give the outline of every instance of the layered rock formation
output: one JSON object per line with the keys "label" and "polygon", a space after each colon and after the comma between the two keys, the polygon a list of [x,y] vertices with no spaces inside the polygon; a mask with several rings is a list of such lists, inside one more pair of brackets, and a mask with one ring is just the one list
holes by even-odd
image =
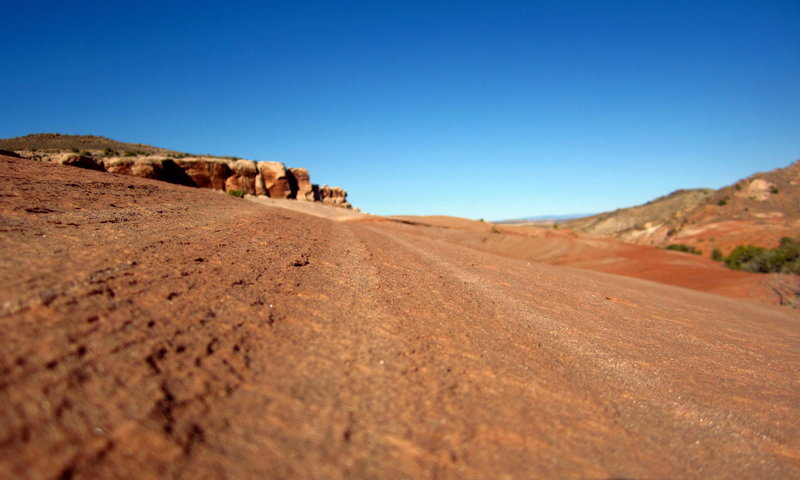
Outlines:
{"label": "layered rock formation", "polygon": [[10,153],[37,160],[120,174],[160,180],[172,183],[222,191],[240,191],[247,195],[264,196],[280,199],[294,199],[350,208],[345,190],[339,187],[321,186],[312,183],[307,168],[288,168],[281,162],[263,161],[207,156],[195,156],[140,144],[129,144],[93,136],[76,136],[52,134],[41,134],[11,139],[0,140],[0,147],[8,148]]}

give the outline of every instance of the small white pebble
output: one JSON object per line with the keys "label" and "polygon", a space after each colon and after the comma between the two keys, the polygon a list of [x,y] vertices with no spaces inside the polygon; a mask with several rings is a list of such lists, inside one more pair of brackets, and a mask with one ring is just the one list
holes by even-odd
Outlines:
{"label": "small white pebble", "polygon": [[271,304],[270,303],[269,308],[273,308],[273,305]]}
{"label": "small white pebble", "polygon": [[382,365],[384,364],[384,361],[382,360],[381,359],[379,363]]}
{"label": "small white pebble", "polygon": [[95,427],[93,431],[94,431],[95,434],[100,435],[104,435],[105,433],[102,428],[98,427]]}

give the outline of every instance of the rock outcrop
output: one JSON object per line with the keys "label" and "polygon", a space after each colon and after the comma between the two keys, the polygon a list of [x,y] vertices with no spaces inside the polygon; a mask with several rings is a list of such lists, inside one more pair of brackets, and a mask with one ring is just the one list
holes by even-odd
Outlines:
{"label": "rock outcrop", "polygon": [[265,161],[260,161],[257,165],[260,178],[256,182],[257,195],[265,195],[274,198],[293,198],[290,179],[285,165],[279,162]]}
{"label": "rock outcrop", "polygon": [[312,201],[319,201],[318,195],[315,192],[315,187],[311,182],[309,172],[304,168],[291,168],[289,169],[291,181],[293,183],[294,197],[299,200]]}
{"label": "rock outcrop", "polygon": [[202,188],[210,188],[216,190],[225,190],[226,181],[233,173],[227,162],[223,160],[210,158],[198,159],[200,158],[186,158],[173,160],[176,165],[182,169],[193,182],[195,186]]}
{"label": "rock outcrop", "polygon": [[256,195],[256,177],[258,173],[258,169],[255,161],[249,160],[237,160],[230,163],[229,166],[233,173],[233,175],[227,178],[225,186],[226,191],[236,190],[243,191],[245,194]]}
{"label": "rock outcrop", "polygon": [[147,157],[110,157],[103,160],[104,170],[110,173],[135,176],[162,180],[162,163],[160,159],[154,159]]}
{"label": "rock outcrop", "polygon": [[99,161],[92,156],[70,153],[62,156],[57,162],[61,164],[94,170],[105,170],[102,161]]}
{"label": "rock outcrop", "polygon": [[325,204],[349,207],[349,203],[347,203],[346,198],[347,194],[345,190],[340,187],[333,187],[324,185],[318,188],[318,200]]}
{"label": "rock outcrop", "polygon": [[0,140],[0,147],[7,148],[7,153],[36,160],[56,163],[112,173],[160,180],[177,184],[221,191],[241,191],[248,195],[263,196],[279,199],[293,199],[312,202],[319,202],[339,207],[352,208],[347,201],[347,192],[340,187],[320,186],[312,183],[307,168],[287,168],[284,163],[272,161],[257,161],[230,157],[196,156],[141,144],[128,144],[101,137],[52,134],[38,134],[10,139]]}

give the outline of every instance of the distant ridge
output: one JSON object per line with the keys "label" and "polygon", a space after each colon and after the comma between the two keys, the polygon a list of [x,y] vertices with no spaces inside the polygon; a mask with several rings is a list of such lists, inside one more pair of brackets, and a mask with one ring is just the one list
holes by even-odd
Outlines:
{"label": "distant ridge", "polygon": [[89,135],[68,135],[56,133],[43,133],[5,139],[0,139],[0,149],[15,151],[26,150],[68,150],[72,149],[85,150],[102,150],[109,149],[122,152],[138,152],[164,155],[185,153],[138,143],[126,143],[99,136]]}
{"label": "distant ridge", "polygon": [[775,247],[783,236],[797,237],[800,232],[800,159],[786,167],[755,174],[718,190],[708,189],[679,190],[641,205],[568,221],[564,225],[575,231],[609,237],[631,243],[660,246],[678,243],[694,246],[708,256],[715,248],[727,253],[738,245],[750,244],[770,248]]}
{"label": "distant ridge", "polygon": [[534,222],[547,221],[562,221],[587,217],[596,214],[592,213],[582,213],[580,214],[547,215],[532,216],[515,219],[498,220],[493,223],[513,224]]}

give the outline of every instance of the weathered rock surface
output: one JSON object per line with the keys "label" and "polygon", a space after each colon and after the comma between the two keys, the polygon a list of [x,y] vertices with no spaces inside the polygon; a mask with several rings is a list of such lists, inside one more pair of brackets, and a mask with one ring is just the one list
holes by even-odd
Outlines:
{"label": "weathered rock surface", "polygon": [[124,143],[97,136],[80,136],[53,134],[38,134],[8,139],[0,139],[0,146],[13,150],[3,150],[10,155],[94,170],[102,170],[112,173],[160,180],[182,185],[225,191],[238,190],[250,195],[263,196],[279,199],[296,199],[306,201],[320,201],[330,205],[352,208],[346,199],[347,192],[339,187],[319,186],[312,184],[308,170],[304,168],[288,168],[281,162],[226,158],[209,156],[196,156],[141,144]]}
{"label": "weathered rock surface", "polygon": [[161,159],[157,159],[146,157],[110,157],[103,160],[104,167],[105,171],[116,174],[129,175],[153,179],[162,179],[162,164]]}
{"label": "weathered rock surface", "polygon": [[286,167],[282,162],[260,161],[257,164],[262,183],[261,188],[262,194],[274,198],[284,199],[285,198],[292,198],[292,192],[289,178]]}
{"label": "weathered rock surface", "polygon": [[[800,479],[799,315],[789,309],[756,304],[650,282],[494,255],[440,238],[436,228],[393,222],[337,222],[167,183],[0,157],[0,461],[1,479],[478,479],[577,478]],[[282,202],[324,208],[307,202]]]}
{"label": "weathered rock surface", "polygon": [[61,164],[94,170],[104,171],[104,167],[103,162],[91,156],[72,153],[63,155],[57,162]]}
{"label": "weathered rock surface", "polygon": [[226,181],[233,173],[226,161],[220,159],[208,158],[183,158],[181,159],[175,159],[174,163],[182,169],[192,180],[197,187],[206,188],[210,188],[216,190],[225,190]]}
{"label": "weathered rock surface", "polygon": [[318,200],[326,204],[337,206],[345,206],[349,207],[349,203],[347,203],[346,197],[347,193],[341,187],[334,187],[323,185],[318,190]]}
{"label": "weathered rock surface", "polygon": [[238,190],[243,191],[247,194],[256,195],[256,177],[258,173],[258,169],[255,161],[249,160],[237,160],[230,163],[229,166],[234,175],[227,178],[225,186],[225,191]]}
{"label": "weathered rock surface", "polygon": [[314,185],[311,182],[309,172],[304,168],[290,168],[289,171],[291,175],[292,187],[294,191],[294,198],[299,200],[312,201],[318,200],[318,196],[315,193]]}

